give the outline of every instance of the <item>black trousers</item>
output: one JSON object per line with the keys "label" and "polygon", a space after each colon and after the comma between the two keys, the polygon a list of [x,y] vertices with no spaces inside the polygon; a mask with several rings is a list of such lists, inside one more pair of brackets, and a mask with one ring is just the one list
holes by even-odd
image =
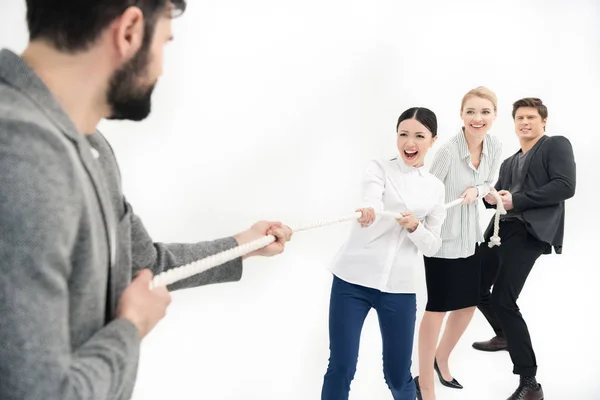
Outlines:
{"label": "black trousers", "polygon": [[[501,245],[490,248],[486,243],[479,246],[482,266],[480,301],[478,307],[492,327],[498,337],[506,338],[508,349],[514,366],[513,373],[528,376],[535,376],[537,371],[536,359],[527,325],[517,305],[517,300],[523,288],[527,278],[535,262],[543,253],[548,245],[529,234],[523,221],[515,220],[500,221],[500,229]],[[493,285],[493,291],[490,290]]]}

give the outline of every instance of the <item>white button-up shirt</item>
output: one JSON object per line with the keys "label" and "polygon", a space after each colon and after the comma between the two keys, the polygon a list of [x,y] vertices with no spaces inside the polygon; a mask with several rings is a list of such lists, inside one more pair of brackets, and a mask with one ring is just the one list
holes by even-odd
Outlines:
{"label": "white button-up shirt", "polygon": [[355,221],[349,237],[334,259],[330,268],[332,273],[347,282],[391,293],[415,293],[414,269],[422,265],[422,254],[430,256],[436,253],[441,245],[440,231],[446,214],[444,203],[444,187],[441,181],[424,169],[407,166],[401,158],[390,160],[369,162],[363,182],[363,201],[359,208],[372,207],[376,212],[382,210],[400,213],[410,211],[420,222],[416,230],[411,233],[401,227],[394,218],[378,216],[370,227],[362,227]]}

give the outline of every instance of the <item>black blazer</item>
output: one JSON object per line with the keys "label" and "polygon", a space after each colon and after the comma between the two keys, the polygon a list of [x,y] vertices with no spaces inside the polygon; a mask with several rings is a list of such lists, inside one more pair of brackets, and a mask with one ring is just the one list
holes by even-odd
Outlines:
{"label": "black blazer", "polygon": [[[565,207],[564,202],[575,195],[576,179],[576,166],[572,146],[569,140],[563,136],[548,136],[544,135],[530,151],[524,166],[524,179],[521,192],[513,194],[514,211],[522,212],[523,217],[526,222],[528,231],[535,237],[547,243],[548,247],[544,254],[550,254],[553,246],[556,253],[561,255],[564,231]],[[503,162],[500,168],[498,181],[495,186],[496,190],[508,190],[511,183],[513,166],[517,156],[517,152]],[[493,231],[493,217],[485,233],[486,238],[490,237]],[[484,200],[485,208],[496,208]]]}

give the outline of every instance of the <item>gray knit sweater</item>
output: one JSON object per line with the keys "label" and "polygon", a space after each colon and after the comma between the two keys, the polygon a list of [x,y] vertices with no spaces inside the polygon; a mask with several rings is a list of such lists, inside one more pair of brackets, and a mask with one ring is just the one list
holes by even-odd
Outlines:
{"label": "gray knit sweater", "polygon": [[[47,88],[21,58],[6,49],[0,52],[0,400],[130,399],[136,378],[140,342],[136,328],[129,321],[115,318],[115,313],[120,296],[137,270],[148,268],[156,274],[236,246],[236,239],[230,238],[194,244],[155,244],[123,196],[118,168],[110,146],[99,133],[89,136],[80,135]],[[224,265],[177,283],[170,290],[242,279],[242,260],[237,259]]]}

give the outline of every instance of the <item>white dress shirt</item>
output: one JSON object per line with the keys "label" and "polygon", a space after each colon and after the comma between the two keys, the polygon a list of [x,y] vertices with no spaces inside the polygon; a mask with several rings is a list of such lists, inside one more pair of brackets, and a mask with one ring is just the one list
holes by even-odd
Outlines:
{"label": "white dress shirt", "polygon": [[[494,183],[501,162],[502,148],[500,140],[493,136],[486,134],[483,141],[482,154],[478,168],[474,167],[462,128],[458,134],[444,144],[436,154],[429,171],[444,183],[446,196],[445,201],[449,202],[458,198],[467,188],[474,187],[478,189],[478,198],[482,198],[489,193],[490,187]],[[435,257],[452,259],[468,257],[474,254],[476,244],[484,241],[480,220],[479,211],[480,201],[467,205],[461,205],[453,207],[447,210],[447,215],[443,225],[441,235],[443,243]]]}
{"label": "white dress shirt", "polygon": [[388,217],[377,217],[370,227],[361,227],[357,220],[353,224],[349,237],[332,262],[330,270],[334,275],[347,282],[391,293],[415,293],[414,269],[422,265],[422,254],[430,256],[436,253],[441,245],[440,231],[446,214],[444,206],[444,187],[441,181],[424,169],[407,166],[401,158],[390,160],[369,162],[363,182],[362,203],[359,208],[372,208],[376,211],[383,210],[400,213],[410,211],[420,221],[416,230],[411,233],[401,227],[395,218]]}

